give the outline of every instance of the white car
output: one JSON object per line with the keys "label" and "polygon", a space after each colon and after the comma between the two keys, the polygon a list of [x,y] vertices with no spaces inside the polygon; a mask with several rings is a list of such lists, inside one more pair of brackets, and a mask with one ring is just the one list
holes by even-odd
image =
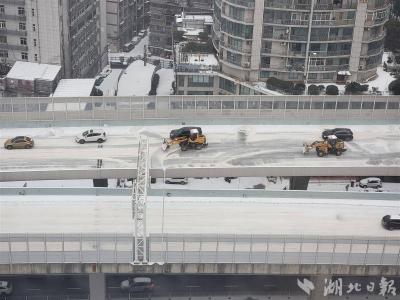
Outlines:
{"label": "white car", "polygon": [[380,178],[372,177],[368,177],[370,178],[365,178],[361,180],[360,181],[359,186],[362,188],[382,188],[382,183]]}
{"label": "white car", "polygon": [[13,289],[12,284],[8,281],[0,281],[0,296],[4,294],[5,295],[9,295],[11,294]]}
{"label": "white car", "polygon": [[89,129],[91,130],[84,131],[82,134],[75,136],[75,141],[78,143],[83,144],[87,142],[93,142],[102,143],[106,141],[107,140],[105,131],[100,129]]}

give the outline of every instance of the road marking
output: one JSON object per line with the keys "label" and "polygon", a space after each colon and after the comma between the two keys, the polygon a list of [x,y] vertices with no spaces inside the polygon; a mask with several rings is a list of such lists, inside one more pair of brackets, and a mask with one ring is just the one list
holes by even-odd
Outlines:
{"label": "road marking", "polygon": [[200,288],[200,286],[188,285],[188,286],[185,287],[189,288]]}
{"label": "road marking", "polygon": [[236,288],[239,286],[237,285],[227,285],[223,287],[230,288]]}
{"label": "road marking", "polygon": [[26,290],[35,291],[40,291],[40,289],[35,288],[33,289],[28,289]]}
{"label": "road marking", "polygon": [[79,290],[82,288],[75,287],[71,287],[73,288],[68,288],[66,289],[73,290]]}

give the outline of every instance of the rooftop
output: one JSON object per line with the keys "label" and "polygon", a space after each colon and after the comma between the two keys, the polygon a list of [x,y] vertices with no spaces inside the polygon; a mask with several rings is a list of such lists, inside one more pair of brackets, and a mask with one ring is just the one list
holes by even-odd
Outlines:
{"label": "rooftop", "polygon": [[32,81],[36,79],[48,80],[50,81],[55,79],[59,73],[61,69],[61,65],[40,64],[36,63],[17,61],[9,72],[6,77],[13,79],[28,80]]}
{"label": "rooftop", "polygon": [[95,82],[95,78],[88,78],[84,79],[62,79],[59,83],[53,95],[53,97],[83,97],[90,96],[92,90]]}

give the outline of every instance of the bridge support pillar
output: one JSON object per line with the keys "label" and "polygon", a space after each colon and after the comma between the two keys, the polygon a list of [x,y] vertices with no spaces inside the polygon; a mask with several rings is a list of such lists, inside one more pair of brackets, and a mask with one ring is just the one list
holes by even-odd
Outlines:
{"label": "bridge support pillar", "polygon": [[106,300],[106,285],[105,274],[103,273],[91,273],[90,272],[89,277],[89,278],[90,300]]}
{"label": "bridge support pillar", "polygon": [[326,280],[329,281],[332,277],[328,275],[319,275],[317,276],[312,276],[311,279],[314,285],[314,290],[311,291],[310,300],[320,300],[325,298],[326,297],[324,294],[324,290],[327,285],[328,284],[324,281]]}
{"label": "bridge support pillar", "polygon": [[299,176],[293,176],[295,177],[290,177],[289,189],[292,190],[307,190],[308,185],[310,178],[311,177]]}

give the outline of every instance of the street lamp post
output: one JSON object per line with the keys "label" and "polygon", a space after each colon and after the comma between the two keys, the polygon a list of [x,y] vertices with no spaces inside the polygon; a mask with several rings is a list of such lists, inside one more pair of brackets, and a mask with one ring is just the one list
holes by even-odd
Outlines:
{"label": "street lamp post", "polygon": [[307,85],[308,81],[309,74],[310,68],[311,57],[314,57],[318,54],[316,52],[312,52],[311,55],[310,54],[308,58],[307,69],[305,81],[305,85]]}

